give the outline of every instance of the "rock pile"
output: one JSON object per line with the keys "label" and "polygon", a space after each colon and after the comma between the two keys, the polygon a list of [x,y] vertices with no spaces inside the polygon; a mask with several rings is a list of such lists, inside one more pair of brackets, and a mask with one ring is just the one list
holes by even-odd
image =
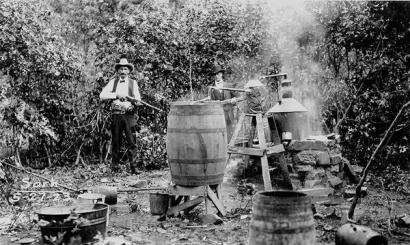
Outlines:
{"label": "rock pile", "polygon": [[294,140],[287,146],[286,157],[290,172],[292,183],[295,189],[328,187],[337,189],[342,187],[347,183],[358,182],[357,171],[361,172],[361,168],[357,166],[352,167],[347,159],[343,158],[341,153],[341,149],[337,139],[329,139],[324,136],[322,137],[316,137],[312,139],[300,140]]}

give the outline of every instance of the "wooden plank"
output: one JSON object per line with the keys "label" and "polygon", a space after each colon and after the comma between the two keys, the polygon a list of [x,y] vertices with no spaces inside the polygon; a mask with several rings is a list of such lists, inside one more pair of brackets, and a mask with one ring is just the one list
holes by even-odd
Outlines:
{"label": "wooden plank", "polygon": [[228,146],[234,146],[237,138],[242,127],[244,119],[245,119],[245,114],[241,114],[239,119],[236,125],[236,127],[229,143]]}
{"label": "wooden plank", "polygon": [[208,197],[213,203],[218,210],[221,214],[223,216],[227,215],[226,214],[226,212],[222,203],[218,198],[214,192],[209,188],[208,189]]}
{"label": "wooden plank", "polygon": [[285,151],[284,146],[281,144],[277,145],[275,145],[273,146],[267,147],[266,152],[267,155],[269,155],[281,153]]}
{"label": "wooden plank", "polygon": [[[253,146],[253,141],[255,133],[256,130],[254,124],[253,126],[252,122],[254,118],[251,115],[249,124],[251,128],[250,129],[249,136],[247,144],[249,144],[245,147],[252,148]],[[245,167],[248,167],[249,165],[250,155],[245,155],[244,162]],[[246,131],[245,134],[246,136]]]}
{"label": "wooden plank", "polygon": [[228,153],[231,154],[249,155],[256,156],[263,156],[266,150],[262,149],[253,148],[243,147],[236,146],[232,147],[229,146],[228,149]]}
{"label": "wooden plank", "polygon": [[264,131],[262,114],[257,114],[256,117],[256,125],[258,136],[259,145],[261,149],[265,149],[266,147],[266,142],[265,135]]}
{"label": "wooden plank", "polygon": [[221,189],[222,185],[220,184],[218,184],[216,188],[216,194],[219,200],[222,201],[223,200],[222,197],[222,193]]}
{"label": "wooden plank", "polygon": [[270,176],[267,157],[266,155],[262,157],[261,156],[262,173],[264,184],[265,191],[270,191],[272,190],[272,186]]}
{"label": "wooden plank", "polygon": [[[265,153],[261,158],[262,174],[264,183],[264,187],[266,191],[271,191],[272,189],[271,181],[270,176],[268,163],[267,156]],[[262,114],[257,114],[256,117],[256,124],[258,136],[259,144],[262,149],[266,149],[266,142],[263,125],[263,121]]]}
{"label": "wooden plank", "polygon": [[205,198],[202,196],[200,197],[195,198],[197,199],[190,200],[181,204],[181,205],[176,206],[172,207],[169,208],[167,212],[167,216],[169,216],[174,215],[174,216],[178,215],[179,212],[184,210],[195,206],[198,205],[202,202],[203,202]]}
{"label": "wooden plank", "polygon": [[212,203],[207,196],[205,199],[205,214],[210,214],[211,212],[212,207]]}
{"label": "wooden plank", "polygon": [[265,141],[267,142],[271,142],[271,138],[272,138],[271,134],[271,130],[269,124],[268,119],[265,115],[262,119],[263,123],[263,128],[265,136]]}
{"label": "wooden plank", "polygon": [[192,196],[203,196],[206,191],[206,187],[204,186],[192,187],[188,187],[176,185],[174,185],[168,189],[168,194],[173,195]]}

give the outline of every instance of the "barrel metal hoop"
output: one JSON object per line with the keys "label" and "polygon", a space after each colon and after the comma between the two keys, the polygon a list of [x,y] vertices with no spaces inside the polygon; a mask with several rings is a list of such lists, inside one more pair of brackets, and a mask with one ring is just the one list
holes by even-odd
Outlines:
{"label": "barrel metal hoop", "polygon": [[[75,227],[75,224],[69,223],[68,224],[56,225],[50,225],[42,227],[41,228],[41,229],[48,230],[52,230],[71,229]],[[98,224],[105,223],[106,221],[106,217],[100,217],[102,218],[90,219],[92,220],[88,219],[86,220],[88,221],[83,224],[80,224],[79,227],[85,227]]]}
{"label": "barrel metal hoop", "polygon": [[314,225],[304,227],[292,228],[269,229],[262,227],[256,226],[251,224],[251,229],[255,231],[264,233],[273,234],[289,234],[302,233],[306,233],[315,230],[315,229]]}
{"label": "barrel metal hoop", "polygon": [[89,221],[85,223],[87,224],[80,224],[79,227],[85,227],[98,224],[105,223],[106,221],[106,217],[102,217],[100,218],[93,219],[91,220],[87,220]]}
{"label": "barrel metal hoop", "polygon": [[217,115],[224,116],[224,112],[222,108],[216,110],[212,108],[210,109],[204,109],[200,110],[191,108],[184,108],[179,110],[175,109],[170,111],[169,116],[176,116],[180,117],[185,116],[189,117],[194,116],[202,116]]}
{"label": "barrel metal hoop", "polygon": [[217,158],[213,159],[168,159],[168,162],[171,164],[201,164],[217,163],[226,162],[226,158]]}
{"label": "barrel metal hoop", "polygon": [[188,180],[203,181],[216,179],[223,178],[224,174],[225,173],[221,173],[221,174],[212,175],[200,176],[188,176],[176,175],[172,175],[172,178],[178,180]]}
{"label": "barrel metal hoop", "polygon": [[168,128],[167,131],[167,133],[178,133],[189,134],[208,133],[224,133],[226,132],[226,128],[206,128],[202,129],[198,128],[188,128],[190,129],[184,128]]}

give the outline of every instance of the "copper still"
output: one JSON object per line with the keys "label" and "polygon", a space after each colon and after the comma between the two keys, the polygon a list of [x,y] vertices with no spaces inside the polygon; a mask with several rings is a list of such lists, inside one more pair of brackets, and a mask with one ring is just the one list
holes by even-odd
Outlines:
{"label": "copper still", "polygon": [[288,143],[292,140],[299,140],[308,137],[309,127],[307,117],[308,110],[300,103],[295,99],[293,97],[293,93],[292,82],[286,78],[285,80],[281,81],[280,96],[278,103],[268,110],[267,114],[272,114],[275,123],[279,134],[283,143]]}

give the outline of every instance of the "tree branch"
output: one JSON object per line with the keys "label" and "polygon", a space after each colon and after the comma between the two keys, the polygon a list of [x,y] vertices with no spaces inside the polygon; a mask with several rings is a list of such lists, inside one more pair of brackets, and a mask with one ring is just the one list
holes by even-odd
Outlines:
{"label": "tree branch", "polygon": [[354,213],[354,211],[361,194],[361,188],[363,185],[368,173],[370,165],[381,147],[385,142],[389,133],[400,117],[405,108],[406,108],[410,105],[410,101],[405,104],[402,107],[389,127],[386,132],[384,136],[375,150],[371,156],[364,170],[361,178],[359,183],[356,188],[356,192],[351,206],[349,210],[348,215],[349,219],[353,219]]}

